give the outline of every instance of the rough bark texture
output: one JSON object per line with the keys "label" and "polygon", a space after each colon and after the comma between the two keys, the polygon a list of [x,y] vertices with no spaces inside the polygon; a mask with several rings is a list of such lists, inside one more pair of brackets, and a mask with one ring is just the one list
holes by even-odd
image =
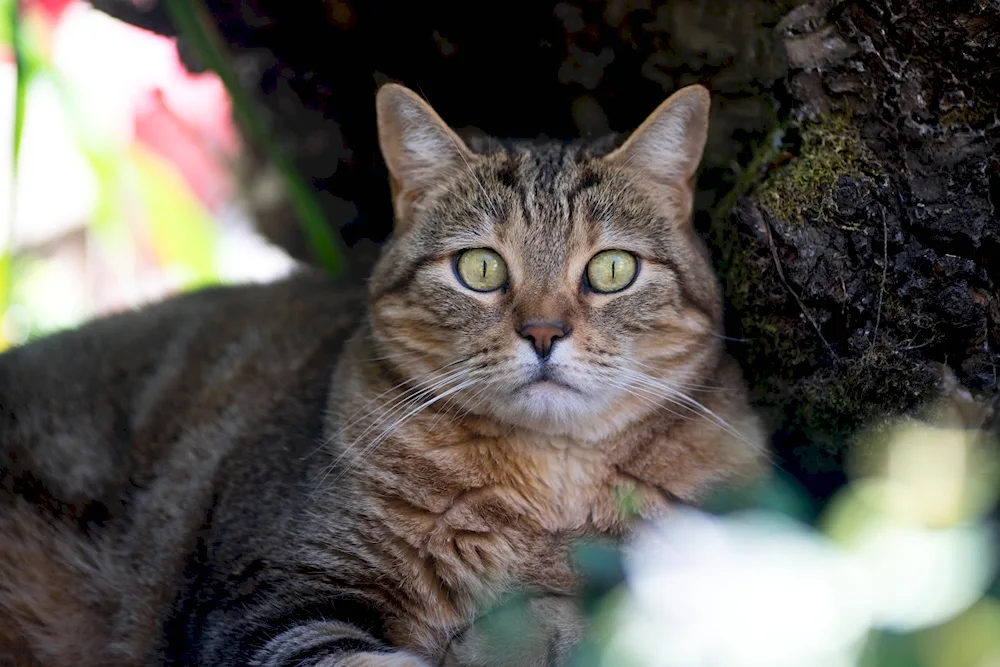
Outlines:
{"label": "rough bark texture", "polygon": [[[255,95],[269,127],[322,197],[323,208],[349,244],[382,240],[390,231],[388,189],[375,138],[373,99],[379,81],[396,79],[422,92],[451,124],[503,136],[578,137],[632,129],[670,92],[687,83],[703,82],[713,90],[712,134],[699,186],[698,223],[709,238],[728,292],[731,351],[741,360],[757,401],[771,418],[780,462],[821,497],[841,482],[843,452],[856,428],[880,416],[910,409],[934,388],[933,362],[947,362],[964,384],[983,392],[995,392],[1000,334],[1000,232],[996,208],[1000,203],[998,96],[1000,92],[1000,5],[994,0],[688,0],[530,1],[498,3],[489,9],[471,2],[418,3],[383,0],[207,0],[206,5],[226,38],[241,80]],[[260,228],[299,257],[309,256],[289,209],[272,201],[257,208]],[[91,0],[103,10],[167,35],[174,31],[155,1]],[[248,183],[260,174],[262,161],[251,152],[244,169]],[[360,243],[353,258],[363,269],[372,249]],[[181,41],[188,65],[198,64]]]}
{"label": "rough bark texture", "polygon": [[790,162],[765,174],[753,197],[739,200],[722,235],[729,234],[727,273],[732,335],[749,340],[733,348],[742,359],[760,405],[771,408],[785,464],[822,494],[839,484],[845,447],[856,428],[884,415],[911,409],[935,388],[934,362],[946,363],[965,387],[988,394],[996,394],[1000,336],[1000,220],[1000,164],[997,157],[1000,144],[1000,5],[994,1],[855,0],[844,2],[813,2],[798,7],[783,19],[777,31],[787,51],[790,68],[787,83],[792,112],[781,158]]}

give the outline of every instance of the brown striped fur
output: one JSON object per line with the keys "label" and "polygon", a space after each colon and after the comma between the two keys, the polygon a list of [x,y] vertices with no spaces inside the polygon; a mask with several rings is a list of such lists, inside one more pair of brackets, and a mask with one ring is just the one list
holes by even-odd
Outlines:
{"label": "brown striped fur", "polygon": [[[738,370],[722,349],[720,291],[691,222],[692,182],[705,140],[708,100],[703,88],[686,88],[664,103],[621,147],[609,154],[581,144],[513,143],[470,149],[421,100],[403,87],[388,85],[378,93],[379,130],[392,181],[397,227],[364,292],[307,271],[277,284],[210,289],[89,324],[0,355],[0,664],[93,667],[101,665],[539,665],[564,658],[581,630],[572,596],[578,581],[566,554],[574,538],[625,538],[636,522],[620,500],[631,491],[641,515],[653,515],[676,501],[695,502],[715,484],[761,471],[763,438],[746,402]],[[470,622],[512,589],[532,591],[530,642],[498,649]],[[607,248],[629,250],[641,259],[634,285],[612,296],[593,293],[580,281],[590,257]],[[509,285],[491,294],[463,288],[452,269],[456,252],[479,247],[495,249],[509,265]],[[546,361],[551,382],[531,382],[543,364],[517,330],[530,321],[561,322],[570,332]]]}

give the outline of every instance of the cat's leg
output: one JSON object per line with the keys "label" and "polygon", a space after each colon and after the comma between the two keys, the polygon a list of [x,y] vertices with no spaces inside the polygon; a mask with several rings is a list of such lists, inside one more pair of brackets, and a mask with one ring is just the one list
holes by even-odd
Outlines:
{"label": "cat's leg", "polygon": [[571,596],[548,595],[511,601],[479,619],[451,642],[442,667],[561,667],[569,664],[574,650],[584,633],[585,620],[579,600]]}
{"label": "cat's leg", "polygon": [[335,621],[316,621],[281,633],[258,650],[248,662],[254,667],[431,667],[430,663],[411,653],[391,648],[380,642],[367,633],[349,624]]}

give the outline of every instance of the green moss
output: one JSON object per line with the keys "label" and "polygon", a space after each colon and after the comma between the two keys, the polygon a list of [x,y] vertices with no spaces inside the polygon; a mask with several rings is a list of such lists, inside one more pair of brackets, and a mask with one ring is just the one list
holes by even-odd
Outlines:
{"label": "green moss", "polygon": [[[771,295],[784,292],[785,288],[779,284],[770,255],[759,248],[734,243],[730,247],[724,270],[727,301],[735,311],[740,313],[740,335],[755,342],[746,350],[748,363],[777,375],[790,375],[792,369],[804,363],[811,363],[813,356],[813,346],[809,343],[798,322],[790,322],[787,316],[775,312],[775,304]],[[781,369],[775,366],[775,359],[781,359]]]}
{"label": "green moss", "polygon": [[993,120],[994,116],[994,109],[982,102],[978,102],[970,104],[958,106],[943,113],[940,117],[939,121],[940,125],[945,127],[964,126],[964,125],[975,126]]}
{"label": "green moss", "polygon": [[785,123],[775,120],[773,127],[761,143],[754,147],[751,160],[745,167],[737,170],[735,183],[728,193],[717,203],[713,211],[713,231],[718,231],[718,228],[728,225],[729,217],[733,207],[738,199],[752,191],[758,182],[767,165],[773,163],[779,152],[786,130]]}
{"label": "green moss", "polygon": [[863,143],[853,123],[849,111],[826,115],[820,122],[806,122],[800,128],[802,141],[800,153],[788,164],[775,171],[761,186],[757,193],[760,202],[776,216],[787,221],[801,221],[806,214],[816,215],[820,220],[835,220],[835,207],[831,198],[832,188],[840,176],[877,176],[881,171],[875,158]]}
{"label": "green moss", "polygon": [[802,380],[795,389],[793,401],[800,405],[799,416],[803,426],[813,438],[847,445],[859,428],[869,425],[887,414],[899,414],[913,408],[919,398],[932,390],[935,379],[922,359],[899,353],[895,346],[877,343],[863,358],[846,358],[838,360],[831,368],[824,369]]}

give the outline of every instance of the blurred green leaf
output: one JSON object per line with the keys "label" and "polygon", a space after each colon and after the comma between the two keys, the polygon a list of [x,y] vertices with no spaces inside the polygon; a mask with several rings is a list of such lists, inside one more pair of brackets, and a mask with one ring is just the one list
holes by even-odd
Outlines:
{"label": "blurred green leaf", "polygon": [[588,609],[588,631],[575,649],[571,663],[572,667],[606,667],[611,664],[617,667],[648,667],[648,665],[637,663],[634,655],[624,655],[613,649],[610,643],[620,626],[630,595],[625,586],[616,588],[598,601],[596,605]]}
{"label": "blurred green leaf", "polygon": [[27,21],[20,11],[20,4],[15,0],[0,0],[0,2],[9,2],[9,6],[4,8],[11,34],[11,43],[13,47],[15,66],[15,108],[13,134],[13,148],[12,152],[15,182],[25,119],[25,108],[27,92],[32,80],[40,73],[48,69],[46,60],[33,36],[32,24]]}
{"label": "blurred green leaf", "polygon": [[79,103],[77,96],[79,91],[57,71],[51,70],[45,73],[60,97],[65,115],[70,125],[77,146],[89,163],[97,183],[97,199],[89,218],[89,229],[109,255],[120,253],[128,254],[125,201],[126,197],[125,175],[128,170],[128,159],[122,147],[103,133],[100,128],[91,122],[85,109]]}
{"label": "blurred green leaf", "polygon": [[131,154],[139,194],[148,222],[152,243],[162,263],[182,267],[187,272],[185,287],[194,287],[216,282],[216,261],[217,233],[210,214],[195,197],[179,173],[171,166],[148,151],[135,147]]}
{"label": "blurred green leaf", "polygon": [[717,514],[727,514],[748,509],[761,509],[783,515],[804,523],[811,523],[817,518],[817,509],[806,491],[791,476],[779,469],[775,469],[771,476],[743,486],[722,487],[707,498],[703,505],[704,510]]}
{"label": "blurred green leaf", "polygon": [[9,306],[12,287],[12,263],[11,250],[12,232],[17,206],[17,178],[19,157],[25,114],[25,103],[27,86],[31,73],[24,55],[24,43],[20,28],[18,1],[14,0],[1,0],[3,13],[0,22],[0,42],[9,43],[14,47],[15,65],[15,81],[14,118],[12,132],[12,153],[10,195],[7,214],[9,223],[3,229],[4,238],[0,238],[0,351],[8,347],[9,343],[3,333],[4,318]]}
{"label": "blurred green leaf", "polygon": [[[4,316],[10,306],[14,277],[11,237],[17,208],[18,179],[20,155],[26,114],[27,93],[33,81],[39,76],[49,71],[47,60],[40,48],[33,29],[39,28],[24,19],[18,0],[0,0],[0,10],[2,17],[0,21],[0,44],[9,43],[13,49],[15,69],[15,88],[12,139],[10,198],[6,204],[9,223],[1,232],[7,237],[0,240],[0,325],[3,325]],[[0,333],[0,350],[9,344]]]}
{"label": "blurred green leaf", "polygon": [[927,663],[921,654],[917,643],[912,634],[901,634],[886,632],[873,632],[864,648],[859,663],[859,667],[928,667]]}
{"label": "blurred green leaf", "polygon": [[1000,664],[1000,602],[991,598],[985,598],[962,614],[941,626],[926,631],[917,636],[917,640],[927,658],[927,663],[932,667],[983,667]]}
{"label": "blurred green leaf", "polygon": [[280,149],[254,110],[251,100],[241,86],[228,60],[228,56],[214,25],[199,0],[165,0],[165,7],[179,31],[192,45],[206,64],[217,73],[230,94],[235,110],[244,128],[263,149],[281,173],[298,219],[318,261],[332,274],[339,274],[344,256],[338,238],[329,227],[315,194]]}
{"label": "blurred green leaf", "polygon": [[4,324],[5,317],[10,303],[10,296],[12,289],[12,256],[9,250],[0,251],[0,352],[4,351],[11,345],[11,341],[7,340]]}
{"label": "blurred green leaf", "polygon": [[86,315],[86,287],[73,270],[57,258],[42,258],[20,251],[12,259],[12,273],[14,277],[12,288],[11,307],[8,313],[10,331],[14,336],[13,344],[23,344],[45,335],[76,326]]}
{"label": "blurred green leaf", "polygon": [[622,556],[621,552],[612,546],[598,543],[581,543],[576,546],[573,553],[573,558],[584,579],[582,598],[585,609],[591,610],[610,592],[625,582],[625,575]]}
{"label": "blurred green leaf", "polygon": [[4,17],[0,22],[0,47],[9,47],[13,45],[14,34],[16,19],[16,0],[0,0],[0,16]]}
{"label": "blurred green leaf", "polygon": [[123,203],[123,174],[125,170],[124,160],[107,149],[102,150],[84,146],[83,153],[88,159],[98,184],[97,200],[91,213],[89,227],[101,243],[110,248],[120,244],[124,223],[127,219]]}
{"label": "blurred green leaf", "polygon": [[525,640],[530,633],[531,628],[525,626],[531,617],[528,611],[530,599],[526,594],[518,593],[508,597],[474,622],[476,627],[483,637],[487,638],[488,654],[499,654],[503,652]]}

